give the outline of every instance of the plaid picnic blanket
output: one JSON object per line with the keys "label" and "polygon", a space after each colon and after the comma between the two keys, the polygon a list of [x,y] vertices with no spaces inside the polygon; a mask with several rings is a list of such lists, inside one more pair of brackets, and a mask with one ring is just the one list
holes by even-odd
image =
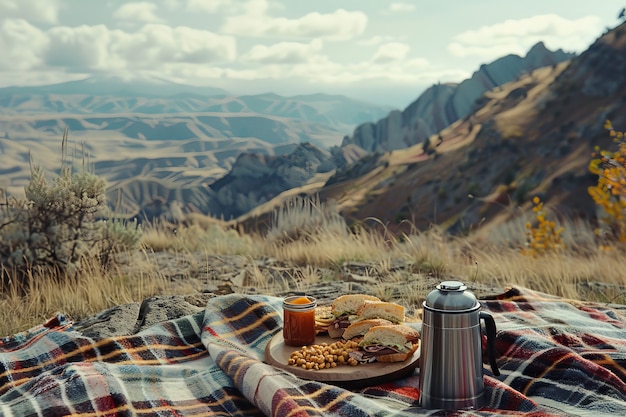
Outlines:
{"label": "plaid picnic blanket", "polygon": [[480,301],[494,317],[498,328],[497,339],[498,363],[502,375],[494,377],[485,363],[486,406],[482,410],[450,412],[421,409],[418,405],[419,369],[402,379],[385,384],[350,390],[319,382],[303,380],[263,362],[264,349],[270,338],[282,329],[282,300],[276,297],[237,295],[218,296],[209,301],[204,312],[161,323],[135,335],[93,340],[73,330],[71,320],[61,314],[33,329],[0,340],[0,416],[63,415],[106,416],[144,415],[177,416],[215,415],[220,416],[323,416],[381,416],[448,415],[463,416],[522,415],[537,416],[626,415],[626,322],[619,310],[598,304],[586,304],[536,293],[523,288],[514,288],[492,299]]}

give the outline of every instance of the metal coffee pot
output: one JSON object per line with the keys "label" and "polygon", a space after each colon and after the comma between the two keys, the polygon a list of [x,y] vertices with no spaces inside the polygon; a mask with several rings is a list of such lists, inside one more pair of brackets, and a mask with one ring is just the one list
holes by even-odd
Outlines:
{"label": "metal coffee pot", "polygon": [[461,409],[477,409],[482,407],[484,402],[484,389],[481,339],[482,340],[481,320],[484,320],[487,339],[487,353],[494,375],[499,375],[495,355],[495,343],[496,327],[493,317],[487,313],[480,311],[481,306],[475,297],[461,281],[445,281],[436,286],[427,296],[423,304],[423,320],[421,336],[420,377],[420,403],[423,408],[452,410]]}

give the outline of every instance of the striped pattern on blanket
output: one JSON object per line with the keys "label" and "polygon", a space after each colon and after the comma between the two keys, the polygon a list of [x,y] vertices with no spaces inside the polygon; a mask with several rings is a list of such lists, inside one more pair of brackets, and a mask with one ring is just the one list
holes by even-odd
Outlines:
{"label": "striped pattern on blanket", "polygon": [[442,412],[420,409],[418,402],[419,370],[404,378],[389,383],[352,390],[313,381],[307,381],[263,363],[264,347],[282,327],[282,299],[268,296],[227,295],[210,299],[204,312],[161,323],[135,335],[94,340],[73,331],[71,321],[62,315],[26,332],[0,339],[0,415],[13,416],[109,415],[224,416],[318,416],[503,415],[558,416],[563,415],[626,415],[626,323],[620,311],[606,306],[569,301],[519,288],[481,302],[492,313],[498,328],[497,340],[498,364],[503,374],[496,378],[485,365],[486,407],[475,411]]}

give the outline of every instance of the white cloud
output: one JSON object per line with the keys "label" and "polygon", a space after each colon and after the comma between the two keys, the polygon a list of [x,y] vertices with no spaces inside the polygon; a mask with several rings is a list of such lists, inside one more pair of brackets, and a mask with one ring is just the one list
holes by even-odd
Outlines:
{"label": "white cloud", "polygon": [[396,42],[391,42],[379,46],[372,59],[372,62],[384,64],[389,62],[401,60],[405,59],[410,49],[410,46],[404,43]]}
{"label": "white cloud", "polygon": [[269,46],[263,45],[256,45],[246,54],[242,58],[243,61],[267,64],[273,63],[282,64],[290,64],[306,62],[316,53],[321,50],[323,45],[321,40],[315,39],[309,43],[287,42],[281,42]]}
{"label": "white cloud", "polygon": [[493,59],[511,53],[523,55],[528,51],[531,46],[540,41],[544,42],[548,48],[555,49],[562,48],[566,50],[579,52],[587,48],[592,40],[602,31],[602,24],[600,19],[594,16],[585,17],[574,20],[569,20],[553,14],[535,16],[530,18],[511,20],[489,26],[485,26],[475,30],[466,31],[456,35],[448,47],[449,52],[458,57],[474,56]]}
{"label": "white cloud", "polygon": [[389,42],[395,39],[391,36],[385,35],[387,36],[376,35],[366,39],[359,40],[358,39],[357,44],[363,46],[376,46],[381,44],[384,42]]}
{"label": "white cloud", "polygon": [[113,16],[118,19],[145,22],[156,22],[160,20],[156,15],[155,12],[157,5],[153,3],[145,2],[137,2],[127,3],[121,6],[115,11]]}
{"label": "white cloud", "polygon": [[0,20],[10,18],[19,18],[31,21],[47,23],[56,23],[58,19],[59,8],[60,8],[58,0],[0,0]]}
{"label": "white cloud", "polygon": [[325,13],[311,12],[299,18],[292,19],[281,17],[271,17],[264,14],[259,14],[260,9],[251,14],[228,17],[222,29],[226,33],[251,36],[284,36],[298,38],[320,38],[338,40],[348,40],[363,33],[367,25],[367,16],[362,11],[347,11],[343,9],[339,9],[331,13]]}
{"label": "white cloud", "polygon": [[[329,85],[343,85],[373,81],[394,83],[398,82],[412,84],[423,82],[427,77],[430,82],[431,73],[434,72],[430,63],[423,59],[410,59],[384,63],[378,63],[370,61],[364,61],[348,65],[344,65],[329,61],[320,61],[297,66],[295,71],[304,79],[311,79]],[[442,72],[437,72],[437,76],[441,76]]]}
{"label": "white cloud", "polygon": [[148,67],[168,62],[172,62],[196,64],[207,64],[234,60],[236,56],[236,40],[232,37],[219,35],[212,32],[184,27],[173,28],[162,24],[148,24],[135,33],[125,33],[120,35],[118,40],[112,47],[114,52],[131,67]]}
{"label": "white cloud", "polygon": [[[237,58],[237,45],[234,37],[186,27],[171,27],[160,24],[147,24],[136,30],[110,29],[103,25],[70,27],[62,26],[45,30],[39,29],[24,21],[14,20],[0,26],[0,48],[6,50],[11,44],[10,60],[22,63],[30,75],[45,69],[49,78],[59,74],[87,74],[96,72],[123,73],[128,71],[153,73],[180,82],[208,86],[218,81],[224,88],[240,88],[243,82],[252,87],[255,83],[284,92],[288,85],[295,90],[300,84],[313,89],[355,86],[361,83],[383,86],[427,82],[431,66],[426,60],[408,58],[409,46],[398,42],[385,42],[372,56],[351,62],[338,62],[322,53],[325,45],[323,39],[315,38],[307,42],[286,41],[252,46],[233,67],[229,65]],[[441,77],[443,72],[436,72],[434,76]]]}
{"label": "white cloud", "polygon": [[[443,70],[435,71],[427,60],[421,59],[410,59],[402,61],[387,62],[383,64],[367,60],[349,64],[338,63],[321,54],[313,54],[305,61],[293,63],[292,65],[263,64],[252,69],[237,70],[224,68],[220,75],[220,81],[237,80],[260,81],[279,84],[285,83],[317,85],[321,87],[334,86],[345,86],[353,84],[366,82],[391,83],[405,83],[414,84],[420,82],[434,82],[451,74]],[[189,72],[184,72],[188,76],[193,78]]]}
{"label": "white cloud", "polygon": [[108,47],[111,43],[111,32],[103,25],[89,26],[83,25],[76,27],[69,27],[63,26],[55,27],[46,32],[47,38],[47,45],[44,51],[43,57],[47,65],[68,68],[72,71],[99,70],[105,70],[115,66]]}
{"label": "white cloud", "polygon": [[39,29],[22,19],[8,19],[0,23],[0,49],[2,52],[2,58],[0,61],[0,68],[8,70],[28,70],[38,66],[42,63],[41,56],[41,52],[45,47],[47,40],[46,35]]}
{"label": "white cloud", "polygon": [[211,13],[216,13],[231,5],[231,0],[188,0],[187,3],[186,8],[191,11],[195,11]]}
{"label": "white cloud", "polygon": [[417,7],[413,4],[400,2],[394,2],[389,5],[389,11],[392,12],[408,12],[415,11]]}
{"label": "white cloud", "polygon": [[520,42],[514,38],[507,42],[503,39],[501,43],[497,45],[467,45],[454,42],[448,45],[448,51],[453,55],[460,58],[471,57],[477,57],[490,60],[505,56],[511,54],[522,56],[526,54],[532,45],[527,42]]}
{"label": "white cloud", "polygon": [[240,0],[239,0],[239,4],[243,6],[239,11],[240,14],[245,14],[251,16],[262,16],[266,15],[270,7],[268,0],[248,0],[244,3]]}
{"label": "white cloud", "polygon": [[120,30],[112,30],[103,25],[70,27],[66,26],[58,26],[45,31],[35,27],[23,20],[14,19],[4,21],[0,27],[0,47],[6,59],[0,61],[0,67],[29,70],[47,66],[74,72],[103,71],[127,69],[155,69],[169,63],[211,65],[218,63],[233,61],[236,57],[236,41],[233,37],[220,35],[207,31],[183,27],[174,28],[159,24],[149,24],[134,32],[127,32]]}
{"label": "white cloud", "polygon": [[375,46],[380,45],[383,41],[384,43],[385,39],[383,36],[376,35],[366,39],[359,40],[356,42],[358,45],[365,46]]}
{"label": "white cloud", "polygon": [[274,2],[270,3],[269,0],[163,0],[166,6],[177,9],[183,9],[188,11],[212,14],[218,14],[223,13],[229,15],[240,15],[254,16],[265,15],[270,9],[283,9],[282,3]]}

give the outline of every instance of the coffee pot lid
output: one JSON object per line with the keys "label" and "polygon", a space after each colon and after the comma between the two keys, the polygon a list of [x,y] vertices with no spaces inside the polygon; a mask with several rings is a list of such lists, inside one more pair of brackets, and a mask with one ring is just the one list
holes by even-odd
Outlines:
{"label": "coffee pot lid", "polygon": [[423,306],[434,310],[453,311],[463,311],[476,309],[479,304],[474,294],[467,290],[467,286],[458,281],[445,281],[437,285],[435,290],[431,291],[427,296]]}

